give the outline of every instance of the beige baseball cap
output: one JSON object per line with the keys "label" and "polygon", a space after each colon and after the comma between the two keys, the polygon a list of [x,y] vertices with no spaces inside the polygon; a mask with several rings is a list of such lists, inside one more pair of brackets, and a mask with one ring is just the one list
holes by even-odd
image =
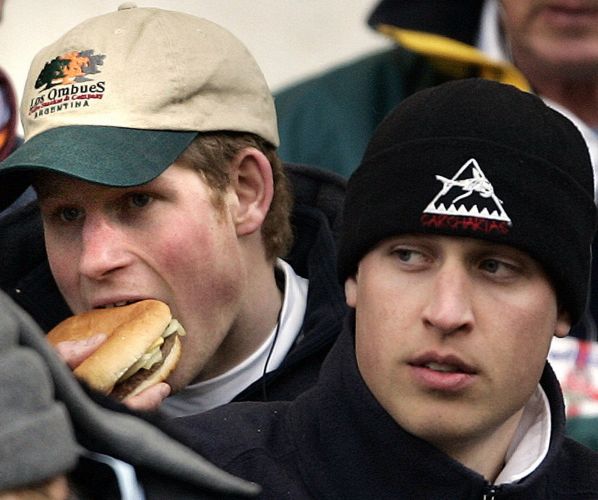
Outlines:
{"label": "beige baseball cap", "polygon": [[199,132],[218,131],[251,132],[278,146],[277,121],[272,95],[257,63],[244,45],[228,31],[212,22],[189,14],[153,8],[137,8],[133,3],[125,3],[115,12],[88,19],[39,52],[32,62],[25,87],[20,111],[26,141],[0,165],[3,186],[0,206],[7,206],[28,186],[30,176],[23,172],[50,170],[100,184],[123,187],[146,183],[161,174],[183,151]]}

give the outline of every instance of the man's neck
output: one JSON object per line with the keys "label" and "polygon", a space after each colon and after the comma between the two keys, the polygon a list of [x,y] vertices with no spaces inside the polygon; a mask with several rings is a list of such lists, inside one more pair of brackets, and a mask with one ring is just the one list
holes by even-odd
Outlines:
{"label": "man's neck", "polygon": [[265,341],[277,324],[279,312],[282,306],[283,295],[276,283],[274,268],[274,263],[263,260],[254,259],[251,265],[247,265],[248,273],[246,277],[247,285],[236,316],[236,321],[232,324],[226,337],[212,358],[206,365],[198,381],[210,379],[226,372],[240,363],[257,350]]}
{"label": "man's neck", "polygon": [[506,454],[520,421],[523,408],[491,433],[482,432],[479,438],[470,439],[466,441],[460,440],[444,443],[435,443],[439,448],[452,458],[468,468],[477,472],[486,478],[492,484],[504,466]]}

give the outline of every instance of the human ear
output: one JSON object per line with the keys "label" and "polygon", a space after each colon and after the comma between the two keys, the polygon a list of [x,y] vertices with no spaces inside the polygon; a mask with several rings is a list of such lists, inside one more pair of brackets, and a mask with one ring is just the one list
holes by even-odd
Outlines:
{"label": "human ear", "polygon": [[571,321],[569,313],[565,311],[563,307],[559,307],[556,326],[554,335],[557,337],[562,338],[567,336],[571,328]]}
{"label": "human ear", "polygon": [[272,168],[269,161],[263,153],[254,148],[245,148],[234,157],[231,163],[231,185],[233,189],[236,202],[232,210],[232,214],[238,236],[251,234],[259,230],[270,208],[274,190],[273,183]]}
{"label": "human ear", "polygon": [[352,276],[347,278],[344,285],[345,291],[345,296],[347,305],[354,308],[356,307],[357,299],[357,276]]}

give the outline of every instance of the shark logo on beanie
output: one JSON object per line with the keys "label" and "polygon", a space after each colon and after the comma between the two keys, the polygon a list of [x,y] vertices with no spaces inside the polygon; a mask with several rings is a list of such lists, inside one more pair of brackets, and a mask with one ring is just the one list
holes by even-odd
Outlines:
{"label": "shark logo on beanie", "polygon": [[483,172],[475,158],[471,158],[461,166],[451,179],[438,174],[434,177],[442,183],[442,188],[424,210],[420,221],[424,227],[444,228],[468,228],[473,231],[479,231],[486,232],[497,231],[504,234],[509,231],[509,227],[512,223],[503,206],[502,200],[497,197],[492,184]]}

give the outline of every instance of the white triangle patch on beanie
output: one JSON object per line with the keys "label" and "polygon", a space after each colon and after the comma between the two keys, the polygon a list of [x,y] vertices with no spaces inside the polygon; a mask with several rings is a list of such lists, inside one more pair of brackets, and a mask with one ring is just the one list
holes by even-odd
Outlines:
{"label": "white triangle patch on beanie", "polygon": [[504,209],[502,201],[496,196],[493,186],[481,169],[477,161],[472,158],[462,165],[455,175],[450,179],[436,174],[436,179],[442,182],[443,186],[435,197],[424,210],[423,213],[446,215],[473,217],[507,222],[511,225],[511,220]]}

